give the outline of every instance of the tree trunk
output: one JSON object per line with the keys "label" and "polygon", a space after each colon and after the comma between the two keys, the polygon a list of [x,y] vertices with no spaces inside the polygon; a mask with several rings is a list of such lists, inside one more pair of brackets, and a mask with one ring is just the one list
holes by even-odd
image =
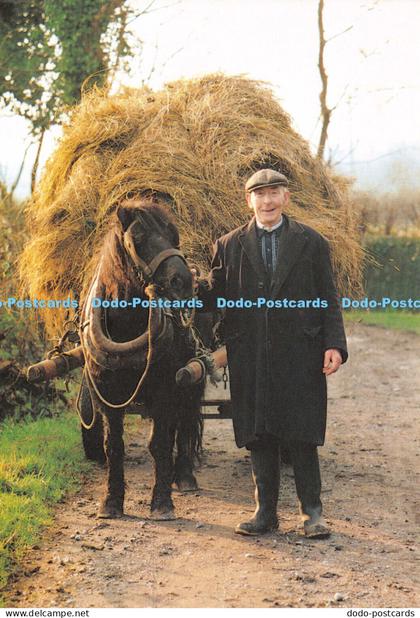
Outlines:
{"label": "tree trunk", "polygon": [[324,4],[324,0],[319,0],[318,9],[319,48],[319,57],[318,64],[322,85],[322,89],[320,95],[322,121],[322,125],[320,139],[318,147],[317,155],[321,160],[324,156],[325,147],[328,135],[328,130],[331,114],[331,110],[328,108],[327,103],[328,77],[325,69],[324,60],[324,52],[326,43],[324,31],[323,16]]}
{"label": "tree trunk", "polygon": [[24,153],[20,167],[17,176],[10,189],[10,191],[8,195],[11,200],[13,197],[14,192],[20,180],[23,170],[27,155],[29,149],[32,144],[29,144],[26,148]]}
{"label": "tree trunk", "polygon": [[34,163],[32,168],[31,177],[31,194],[33,194],[35,187],[36,181],[36,177],[39,164],[40,154],[42,147],[45,132],[46,128],[43,128],[41,132],[40,137],[38,144],[38,147]]}

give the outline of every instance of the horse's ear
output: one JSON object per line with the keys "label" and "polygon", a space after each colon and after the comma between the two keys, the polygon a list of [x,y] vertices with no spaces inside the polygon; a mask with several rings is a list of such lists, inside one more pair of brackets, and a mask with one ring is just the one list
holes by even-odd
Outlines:
{"label": "horse's ear", "polygon": [[180,244],[179,238],[179,234],[178,230],[174,224],[170,222],[167,225],[167,227],[172,239],[173,239],[173,243],[176,248],[179,248],[179,242]]}
{"label": "horse's ear", "polygon": [[133,222],[134,218],[134,213],[132,208],[128,208],[120,205],[118,205],[116,210],[116,214],[119,220],[124,231],[126,231],[131,223]]}

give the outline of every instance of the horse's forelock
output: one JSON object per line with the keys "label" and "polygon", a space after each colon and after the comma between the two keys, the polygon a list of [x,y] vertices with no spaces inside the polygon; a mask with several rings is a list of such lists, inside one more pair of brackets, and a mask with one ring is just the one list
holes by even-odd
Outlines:
{"label": "horse's forelock", "polygon": [[[133,206],[129,206],[133,208],[133,221],[137,213],[140,220],[147,228],[151,228],[148,219],[150,217],[158,230],[170,241],[173,246],[178,247],[179,245],[179,236],[172,212],[170,211],[169,206],[165,206],[154,201],[149,200],[141,201],[137,200]],[[142,213],[144,213],[145,217],[141,217]]]}
{"label": "horse's forelock", "polygon": [[[123,230],[118,217],[105,239],[102,254],[103,269],[102,274],[107,293],[114,296],[120,294],[122,289],[127,289],[134,284],[138,284],[138,276],[134,270],[130,259],[123,246]],[[179,242],[178,232],[169,208],[148,199],[128,199],[121,202],[120,206],[132,212],[132,221],[137,219],[148,227],[147,218],[151,217],[159,230],[174,246],[178,246]],[[140,217],[143,212],[146,216],[144,218]]]}
{"label": "horse's forelock", "polygon": [[145,202],[139,209],[139,213],[143,212],[149,214],[153,219],[158,226],[163,230],[170,224],[174,224],[173,218],[168,208],[154,202]]}
{"label": "horse's forelock", "polygon": [[133,221],[137,218],[142,220],[141,216],[143,212],[146,216],[143,220],[147,226],[147,217],[151,216],[153,220],[162,231],[163,232],[171,225],[175,225],[173,217],[168,207],[166,207],[155,201],[147,198],[148,199],[128,199],[124,200],[120,203],[120,207],[124,208],[128,212],[132,211],[132,217]]}

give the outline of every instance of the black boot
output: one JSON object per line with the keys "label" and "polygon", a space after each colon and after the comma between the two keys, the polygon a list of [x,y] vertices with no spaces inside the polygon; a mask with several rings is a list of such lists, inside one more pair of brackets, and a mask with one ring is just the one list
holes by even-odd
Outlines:
{"label": "black boot", "polygon": [[303,531],[306,536],[312,538],[328,538],[330,535],[330,530],[325,521],[322,515],[322,503],[320,498],[321,490],[321,480],[317,447],[313,445],[301,443],[295,443],[290,446],[290,453],[294,470],[295,481],[297,493],[299,500],[299,507],[300,513],[303,523]]}
{"label": "black boot", "polygon": [[255,491],[256,509],[253,518],[249,521],[238,524],[235,529],[236,533],[244,535],[258,535],[278,529],[277,506],[280,474],[279,465],[279,450],[277,444],[269,447],[253,449],[251,451],[252,473],[255,486]]}

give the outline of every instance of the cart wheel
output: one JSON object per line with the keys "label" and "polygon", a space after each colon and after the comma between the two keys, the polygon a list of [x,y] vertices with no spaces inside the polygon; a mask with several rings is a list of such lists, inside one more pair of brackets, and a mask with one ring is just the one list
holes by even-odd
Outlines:
{"label": "cart wheel", "polygon": [[[106,459],[103,442],[104,442],[103,420],[101,415],[97,413],[94,425],[91,429],[86,429],[81,424],[82,441],[85,454],[87,459],[101,463],[105,463]],[[84,379],[83,379],[81,387],[80,402],[80,412],[84,422],[89,425],[92,421],[93,415],[92,417],[93,411],[89,390]]]}

